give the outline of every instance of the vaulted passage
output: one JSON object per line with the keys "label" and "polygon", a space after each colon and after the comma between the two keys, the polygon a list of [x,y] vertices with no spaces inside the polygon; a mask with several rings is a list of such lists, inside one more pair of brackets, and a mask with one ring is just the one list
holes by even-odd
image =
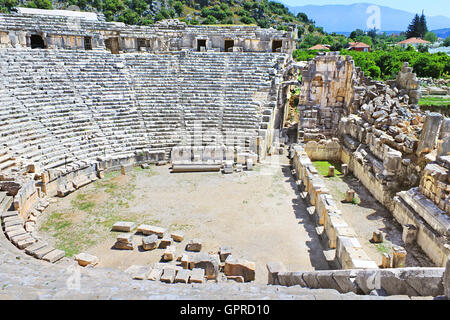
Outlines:
{"label": "vaulted passage", "polygon": [[30,40],[31,48],[33,49],[38,48],[45,49],[46,47],[43,38],[39,35],[31,35]]}

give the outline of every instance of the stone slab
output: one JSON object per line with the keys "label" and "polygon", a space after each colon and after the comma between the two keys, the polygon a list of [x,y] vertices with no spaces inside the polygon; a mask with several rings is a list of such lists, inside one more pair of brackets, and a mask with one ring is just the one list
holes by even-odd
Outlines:
{"label": "stone slab", "polygon": [[131,232],[136,226],[137,225],[133,222],[119,221],[120,222],[116,222],[112,227],[112,231],[127,232]]}
{"label": "stone slab", "polygon": [[166,231],[166,229],[160,227],[142,224],[143,225],[138,226],[137,231],[137,232],[141,233],[145,235],[151,235],[156,234],[159,238],[163,238],[164,234]]}
{"label": "stone slab", "polygon": [[175,269],[171,268],[164,268],[163,271],[160,281],[166,283],[174,283],[174,282],[177,272]]}
{"label": "stone slab", "polygon": [[194,268],[192,271],[189,281],[189,283],[204,283],[205,281],[205,270],[200,268]]}
{"label": "stone slab", "polygon": [[77,261],[80,266],[84,267],[89,265],[94,266],[98,264],[99,262],[98,256],[97,258],[96,256],[86,253],[80,253],[76,255],[75,255],[74,259]]}
{"label": "stone slab", "polygon": [[175,283],[183,283],[187,284],[189,282],[190,274],[191,276],[191,271],[187,269],[183,269],[179,271],[178,271],[176,276],[175,279]]}
{"label": "stone slab", "polygon": [[55,263],[57,261],[61,259],[65,256],[65,252],[61,250],[57,249],[55,249],[44,256],[43,255],[42,260],[47,261],[51,263]]}

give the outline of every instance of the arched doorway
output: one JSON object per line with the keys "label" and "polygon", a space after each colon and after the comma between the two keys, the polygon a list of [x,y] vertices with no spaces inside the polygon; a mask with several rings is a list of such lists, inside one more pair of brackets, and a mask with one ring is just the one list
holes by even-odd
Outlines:
{"label": "arched doorway", "polygon": [[43,36],[37,35],[31,35],[30,38],[30,44],[32,49],[39,48],[44,49],[46,48],[45,43],[42,37]]}

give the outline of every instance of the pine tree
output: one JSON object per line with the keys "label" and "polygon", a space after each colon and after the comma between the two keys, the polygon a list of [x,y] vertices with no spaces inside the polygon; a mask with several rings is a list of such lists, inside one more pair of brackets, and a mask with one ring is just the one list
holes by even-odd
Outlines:
{"label": "pine tree", "polygon": [[428,32],[427,21],[426,23],[426,18],[423,11],[422,10],[422,14],[420,18],[420,28],[419,32],[420,34],[420,38],[424,38],[427,32]]}
{"label": "pine tree", "polygon": [[406,34],[407,38],[417,37],[420,38],[424,38],[428,30],[426,19],[426,18],[423,12],[422,11],[422,15],[420,17],[417,13],[408,27]]}
{"label": "pine tree", "polygon": [[407,38],[418,37],[420,37],[419,28],[420,30],[420,18],[418,14],[416,14],[410,25],[409,25],[407,30],[406,33]]}

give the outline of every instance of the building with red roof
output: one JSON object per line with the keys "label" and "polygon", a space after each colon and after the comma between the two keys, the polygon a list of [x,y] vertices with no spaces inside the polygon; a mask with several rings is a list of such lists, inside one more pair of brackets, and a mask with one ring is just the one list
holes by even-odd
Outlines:
{"label": "building with red roof", "polygon": [[308,49],[309,50],[330,50],[330,47],[331,46],[327,45],[318,44]]}
{"label": "building with red roof", "polygon": [[370,50],[370,46],[365,43],[361,42],[349,42],[350,48],[349,46],[349,50],[360,51],[365,52],[369,52]]}
{"label": "building with red roof", "polygon": [[408,46],[412,46],[417,49],[419,45],[430,45],[431,43],[431,42],[424,40],[420,38],[413,37],[406,40],[400,42],[397,44],[404,48],[407,48]]}

